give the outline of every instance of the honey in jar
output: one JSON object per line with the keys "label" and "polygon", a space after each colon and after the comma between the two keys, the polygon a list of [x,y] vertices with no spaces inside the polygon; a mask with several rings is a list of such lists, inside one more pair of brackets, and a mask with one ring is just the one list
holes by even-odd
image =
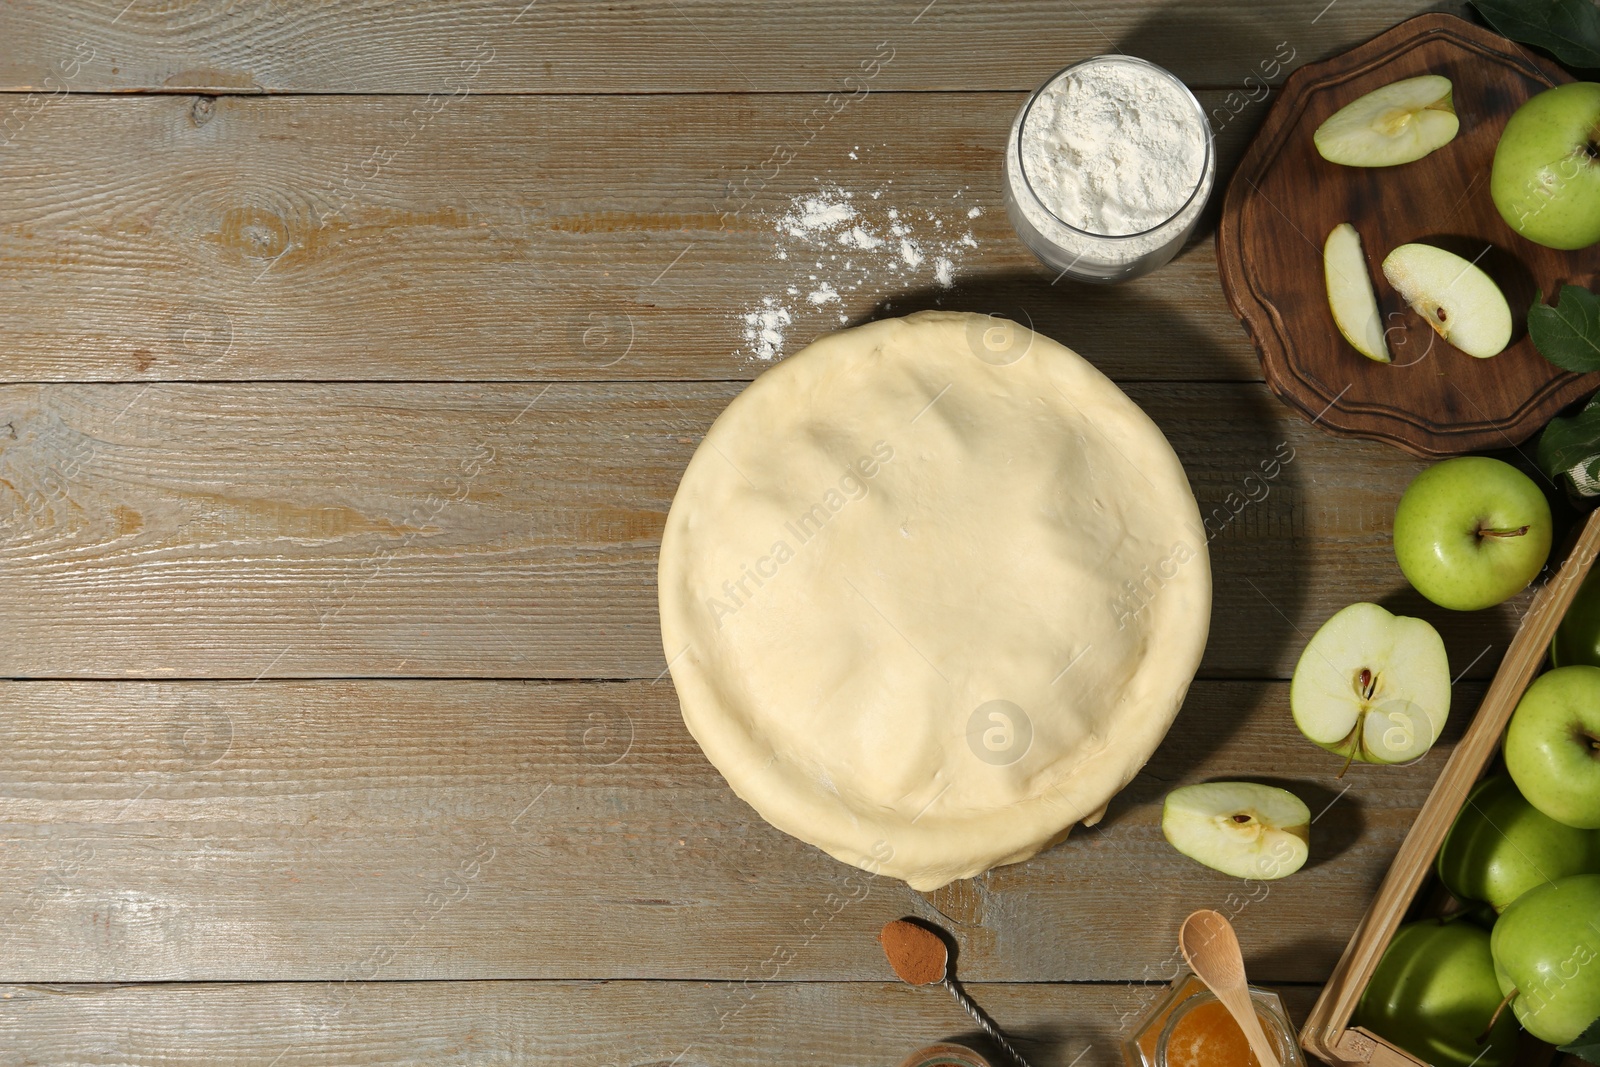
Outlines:
{"label": "honey in jar", "polygon": [[[1244,1034],[1227,1010],[1194,974],[1181,974],[1158,1004],[1147,1013],[1124,1043],[1124,1058],[1129,1067],[1260,1067]],[[1297,1044],[1294,1029],[1276,993],[1251,986],[1250,993],[1263,1029],[1285,1067],[1305,1067],[1305,1060]]]}
{"label": "honey in jar", "polygon": [[[1167,1067],[1261,1067],[1243,1031],[1222,1003],[1212,999],[1196,1003],[1178,1019],[1174,1020],[1165,1042],[1163,1062]],[[1270,1020],[1262,1019],[1264,1029],[1271,1026]]]}

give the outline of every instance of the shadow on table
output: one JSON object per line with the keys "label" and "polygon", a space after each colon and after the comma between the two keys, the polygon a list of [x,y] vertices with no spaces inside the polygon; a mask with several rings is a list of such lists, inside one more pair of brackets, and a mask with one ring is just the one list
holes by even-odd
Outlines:
{"label": "shadow on table", "polygon": [[1252,775],[1250,780],[1287,790],[1300,798],[1310,810],[1315,824],[1311,837],[1309,857],[1302,870],[1312,870],[1335,859],[1358,841],[1366,823],[1363,801],[1353,791],[1340,786],[1331,786],[1323,781],[1266,777]]}
{"label": "shadow on table", "polygon": [[[1212,7],[1174,1],[1151,11],[1116,43],[1117,51],[1144,59],[1163,67],[1188,85],[1235,85],[1244,90],[1246,77],[1260,79],[1276,70],[1275,82],[1280,82],[1287,70],[1316,57],[1298,52],[1288,66],[1271,67],[1284,43],[1295,49],[1294,30],[1309,22],[1310,14],[1303,20],[1283,20],[1247,19],[1217,14]],[[1218,79],[1216,68],[1218,55],[1229,57],[1237,66],[1237,75]]]}

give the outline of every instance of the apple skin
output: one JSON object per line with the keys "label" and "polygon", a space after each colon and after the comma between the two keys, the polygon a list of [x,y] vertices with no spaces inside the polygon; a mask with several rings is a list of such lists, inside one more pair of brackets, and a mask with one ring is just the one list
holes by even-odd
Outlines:
{"label": "apple skin", "polygon": [[1550,818],[1569,826],[1587,829],[1600,828],[1600,668],[1584,665],[1554,668],[1537,678],[1525,693],[1512,716],[1504,741],[1505,762],[1510,775],[1529,802]]}
{"label": "apple skin", "polygon": [[1552,640],[1551,661],[1553,666],[1585,665],[1600,666],[1600,568],[1593,568],[1585,579],[1568,608]]}
{"label": "apple skin", "polygon": [[1576,875],[1529,890],[1502,913],[1490,936],[1496,979],[1503,996],[1518,991],[1510,1004],[1520,1024],[1540,1040],[1559,1045],[1573,1042],[1600,1014],[1600,874]]}
{"label": "apple skin", "polygon": [[1547,817],[1524,798],[1508,775],[1498,774],[1482,781],[1472,791],[1441,846],[1436,865],[1441,882],[1459,900],[1484,902],[1501,912],[1528,889],[1574,874],[1600,873],[1600,831],[1572,828]]}
{"label": "apple skin", "polygon": [[1517,1051],[1517,1028],[1509,1012],[1500,1014],[1485,1046],[1477,1043],[1504,994],[1497,983],[1489,933],[1467,922],[1426,919],[1400,927],[1375,970],[1357,1006],[1353,1021],[1435,1067],[1505,1067],[1513,1062]]}
{"label": "apple skin", "polygon": [[1499,604],[1524,589],[1540,571],[1549,555],[1552,538],[1551,507],[1537,485],[1527,476],[1503,461],[1479,455],[1448,459],[1423,471],[1405,489],[1394,520],[1395,557],[1406,578],[1421,594],[1439,606],[1458,611],[1478,610]]}
{"label": "apple skin", "polygon": [[1541,92],[1523,104],[1507,122],[1496,149],[1491,173],[1490,194],[1505,221],[1524,238],[1556,249],[1580,249],[1600,241],[1600,161],[1595,155],[1600,137],[1600,82],[1573,82]]}

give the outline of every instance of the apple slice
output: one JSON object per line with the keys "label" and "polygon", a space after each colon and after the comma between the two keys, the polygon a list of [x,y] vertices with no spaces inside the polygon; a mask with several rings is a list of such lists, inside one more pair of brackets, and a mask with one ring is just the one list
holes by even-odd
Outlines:
{"label": "apple slice", "polygon": [[1509,306],[1496,282],[1474,264],[1453,253],[1431,245],[1413,243],[1399,246],[1386,257],[1382,268],[1387,279],[1413,309],[1425,319],[1442,338],[1465,353],[1480,359],[1498,355],[1510,342],[1513,323]]}
{"label": "apple slice", "polygon": [[1425,620],[1394,615],[1375,603],[1355,603],[1343,609],[1326,621],[1306,646],[1294,672],[1290,694],[1291,711],[1297,727],[1310,741],[1349,760],[1392,765],[1423,756],[1437,739],[1448,716],[1451,683],[1447,655],[1439,633]]}
{"label": "apple slice", "polygon": [[1440,75],[1425,75],[1390,83],[1351,102],[1322,123],[1314,135],[1314,143],[1321,157],[1336,164],[1364,167],[1392,166],[1421,159],[1454,139],[1460,125],[1452,101],[1452,82]]}
{"label": "apple slice", "polygon": [[1393,361],[1386,343],[1374,289],[1358,233],[1351,223],[1341,223],[1331,231],[1325,242],[1324,263],[1327,294],[1334,321],[1343,336],[1362,355],[1382,363]]}
{"label": "apple slice", "polygon": [[1162,828],[1164,836],[1178,851],[1206,866],[1235,877],[1271,880],[1285,877],[1302,868],[1309,854],[1310,810],[1297,796],[1283,789],[1250,782],[1212,782],[1181,787],[1168,794],[1163,807]]}

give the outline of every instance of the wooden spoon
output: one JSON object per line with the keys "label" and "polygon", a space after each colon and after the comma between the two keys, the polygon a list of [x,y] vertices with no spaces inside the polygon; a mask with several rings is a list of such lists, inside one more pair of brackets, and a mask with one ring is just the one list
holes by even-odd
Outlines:
{"label": "wooden spoon", "polygon": [[1189,966],[1231,1014],[1240,1027],[1261,1067],[1282,1067],[1279,1060],[1261,1025],[1248,989],[1240,947],[1235,932],[1227,918],[1212,909],[1194,911],[1184,922],[1180,932],[1180,947]]}

